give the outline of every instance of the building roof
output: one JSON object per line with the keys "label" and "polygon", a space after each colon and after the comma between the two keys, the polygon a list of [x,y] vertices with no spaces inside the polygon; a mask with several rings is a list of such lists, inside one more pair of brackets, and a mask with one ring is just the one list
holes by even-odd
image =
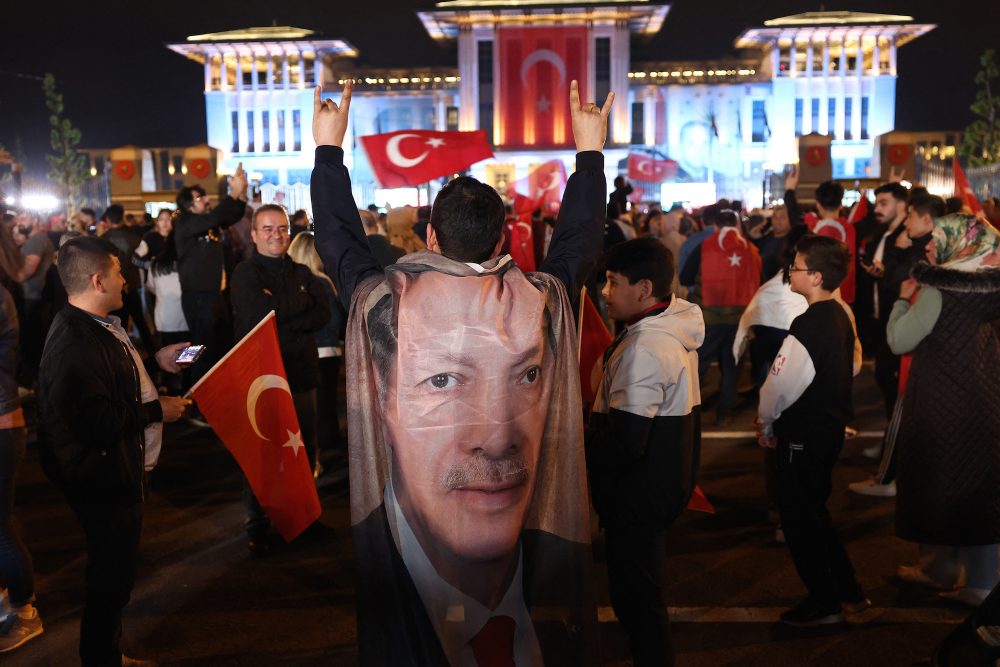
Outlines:
{"label": "building roof", "polygon": [[782,26],[811,25],[855,25],[860,24],[864,25],[888,23],[912,23],[913,18],[909,16],[881,14],[864,12],[838,11],[817,11],[815,12],[807,12],[765,21],[764,25],[769,27]]}
{"label": "building roof", "polygon": [[901,46],[934,29],[936,25],[914,23],[911,16],[842,11],[817,11],[798,14],[764,21],[764,27],[747,28],[735,41],[735,48],[757,48],[769,46],[777,40],[827,39],[851,41],[860,37],[879,37],[894,38],[897,46]]}
{"label": "building roof", "polygon": [[313,30],[288,26],[265,26],[188,36],[185,42],[167,43],[168,48],[188,58],[204,64],[206,56],[219,55],[272,55],[295,54],[304,51],[348,57],[358,57],[358,50],[346,41],[316,34]]}

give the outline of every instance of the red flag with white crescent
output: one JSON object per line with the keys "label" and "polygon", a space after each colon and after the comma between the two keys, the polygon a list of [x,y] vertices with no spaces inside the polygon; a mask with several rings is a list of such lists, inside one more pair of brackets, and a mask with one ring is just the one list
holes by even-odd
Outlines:
{"label": "red flag with white crescent", "polygon": [[821,219],[814,215],[807,215],[804,219],[811,232],[819,235],[834,238],[845,243],[850,254],[850,260],[848,264],[848,272],[840,286],[841,296],[846,303],[853,303],[855,298],[856,282],[855,258],[857,253],[857,243],[855,225],[841,218],[831,219]]}
{"label": "red flag with white crescent", "polygon": [[536,271],[534,248],[533,232],[530,217],[526,220],[518,219],[511,220],[508,224],[510,236],[510,245],[509,254],[523,273]]}
{"label": "red flag with white crescent", "polygon": [[969,207],[973,215],[980,215],[984,212],[982,206],[971,187],[957,159],[953,159],[954,181],[955,181],[954,192],[954,196],[961,198],[964,204]]}
{"label": "red flag with white crescent", "polygon": [[490,158],[493,154],[484,131],[463,132],[457,131],[404,130],[390,133],[365,136],[360,138],[376,178],[383,188],[394,188],[414,186],[460,171],[479,161]]}
{"label": "red flag with white crescent", "polygon": [[569,100],[569,87],[572,80],[578,80],[581,101],[588,102],[587,74],[589,31],[585,26],[536,28],[501,28],[497,31],[501,98],[496,108],[496,145],[506,147],[552,148],[571,147],[573,140]]}
{"label": "red flag with white crescent", "polygon": [[564,163],[559,159],[548,161],[532,169],[526,178],[522,178],[508,185],[508,193],[513,195],[515,212],[519,217],[533,212],[540,209],[547,213],[553,213],[558,209],[568,179]]}
{"label": "red flag with white crescent", "polygon": [[601,317],[599,312],[584,287],[581,294],[580,311],[578,322],[579,356],[582,397],[585,405],[590,406],[595,398],[591,385],[591,375],[595,365],[599,363],[607,349],[614,339]]}
{"label": "red flag with white crescent", "polygon": [[760,276],[762,261],[756,246],[748,242],[735,227],[723,227],[701,243],[702,306],[744,306],[748,304],[760,285]]}
{"label": "red flag with white crescent", "polygon": [[637,153],[629,153],[628,158],[628,179],[636,181],[660,183],[672,179],[677,175],[679,166],[676,161],[669,159],[658,159],[654,157]]}
{"label": "red flag with white crescent", "polygon": [[255,495],[279,534],[289,542],[320,517],[321,509],[279,347],[275,316],[273,310],[193,387],[189,393],[220,439],[241,467]]}

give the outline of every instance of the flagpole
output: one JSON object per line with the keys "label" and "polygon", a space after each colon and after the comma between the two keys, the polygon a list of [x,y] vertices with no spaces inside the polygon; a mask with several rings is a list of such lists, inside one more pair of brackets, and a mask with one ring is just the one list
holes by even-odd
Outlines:
{"label": "flagpole", "polygon": [[577,331],[578,337],[577,341],[578,345],[578,366],[580,362],[582,353],[582,332],[585,304],[585,300],[587,297],[587,287],[583,286],[581,289],[579,304],[577,324]]}
{"label": "flagpole", "polygon": [[232,355],[243,345],[245,341],[255,333],[270,320],[276,317],[275,311],[272,310],[256,325],[225,355],[196,383],[184,394],[184,398],[189,398],[196,389]]}

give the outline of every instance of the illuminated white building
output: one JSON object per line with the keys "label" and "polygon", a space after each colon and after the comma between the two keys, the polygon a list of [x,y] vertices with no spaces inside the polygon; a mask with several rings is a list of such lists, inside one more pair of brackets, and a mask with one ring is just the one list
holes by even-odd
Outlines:
{"label": "illuminated white building", "polygon": [[561,3],[550,0],[448,0],[417,14],[431,37],[443,43],[457,42],[457,62],[454,68],[425,68],[412,64],[378,70],[356,66],[357,52],[348,42],[293,28],[263,28],[195,36],[168,47],[204,65],[208,144],[221,150],[226,171],[243,162],[262,182],[282,186],[308,182],[312,161],[312,86],[319,83],[335,96],[347,78],[355,80],[351,127],[345,151],[360,204],[376,199],[374,179],[357,136],[408,129],[484,129],[493,142],[495,159],[479,163],[470,171],[496,186],[525,176],[532,166],[558,157],[572,167],[573,150],[564,134],[560,107],[546,98],[523,102],[532,124],[552,123],[552,141],[533,143],[526,134],[512,144],[510,96],[521,93],[504,68],[517,49],[510,46],[512,30],[539,29],[585,36],[586,65],[564,62],[545,47],[546,56],[517,55],[541,72],[533,76],[567,85],[567,68],[577,67],[587,99],[602,100],[610,89],[619,93],[610,122],[606,164],[609,180],[622,169],[629,150],[644,150],[678,161],[678,186],[667,185],[662,196],[673,199],[689,184],[709,184],[715,194],[760,201],[760,182],[765,170],[798,161],[797,137],[812,132],[832,135],[831,155],[834,178],[862,177],[871,172],[875,136],[894,130],[897,49],[936,26],[915,23],[911,17],[849,12],[813,12],[770,20],[735,37],[736,56],[709,61],[632,62],[632,41],[658,33],[669,12],[669,6],[641,0]]}

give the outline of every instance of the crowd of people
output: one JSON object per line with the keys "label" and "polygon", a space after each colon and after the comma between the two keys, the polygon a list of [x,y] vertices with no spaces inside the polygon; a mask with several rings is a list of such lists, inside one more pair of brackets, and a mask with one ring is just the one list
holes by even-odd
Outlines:
{"label": "crowd of people", "polygon": [[[610,596],[638,666],[674,664],[664,589],[669,530],[697,485],[706,377],[717,366],[720,381],[711,423],[727,425],[740,410],[753,410],[778,540],[786,543],[807,595],[780,619],[795,626],[831,625],[871,607],[826,507],[835,465],[853,420],[852,381],[872,358],[888,424],[883,442],[865,453],[881,460],[877,474],[851,485],[853,492],[897,499],[897,536],[920,545],[917,564],[899,564],[898,576],[981,610],[999,607],[1000,555],[1000,242],[1000,205],[993,199],[979,216],[918,186],[888,180],[849,207],[837,181],[819,183],[803,205],[796,171],[789,172],[781,200],[751,211],[728,199],[698,208],[630,202],[624,176],[607,198],[602,150],[613,93],[601,107],[570,99],[578,159],[557,217],[537,216],[533,248],[536,271],[522,273],[507,253],[514,213],[492,188],[466,176],[447,183],[430,208],[358,209],[341,151],[352,93],[348,84],[340,104],[315,98],[316,167],[312,181],[315,233],[306,212],[254,201],[241,166],[215,203],[198,185],[179,191],[176,210],[135,218],[118,205],[45,220],[31,211],[5,211],[0,235],[0,569],[10,611],[0,627],[0,653],[42,634],[29,555],[12,520],[15,479],[35,419],[43,468],[64,495],[85,532],[88,558],[80,653],[84,665],[151,664],[121,655],[121,617],[135,580],[147,476],[164,446],[163,422],[209,426],[184,393],[269,312],[274,311],[287,381],[314,476],[322,475],[321,453],[346,446],[337,408],[346,366],[353,532],[359,571],[359,643],[364,664],[582,664],[593,660],[583,637],[558,637],[533,614],[532,604],[562,605],[586,629],[594,584],[588,568],[590,499],[605,535]],[[574,325],[583,284],[616,334],[592,380],[593,405],[580,399]],[[244,492],[248,549],[263,558],[273,538],[266,515],[247,483]],[[744,356],[749,359],[752,390],[738,392]],[[190,365],[177,358],[192,343],[204,349]],[[444,612],[457,602],[467,610],[457,622]],[[305,534],[322,537],[329,529],[317,522]]]}

